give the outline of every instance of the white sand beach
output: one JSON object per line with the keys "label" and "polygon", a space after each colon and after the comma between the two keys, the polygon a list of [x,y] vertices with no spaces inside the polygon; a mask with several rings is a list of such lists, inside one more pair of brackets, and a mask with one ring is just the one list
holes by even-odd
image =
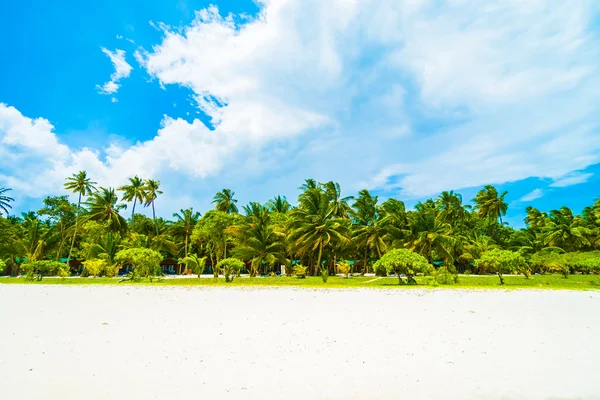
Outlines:
{"label": "white sand beach", "polygon": [[445,399],[600,399],[600,382],[597,374],[600,357],[600,292],[546,291],[386,290],[342,290],[140,287],[86,286],[0,285],[1,322],[0,329],[0,392],[3,399]]}

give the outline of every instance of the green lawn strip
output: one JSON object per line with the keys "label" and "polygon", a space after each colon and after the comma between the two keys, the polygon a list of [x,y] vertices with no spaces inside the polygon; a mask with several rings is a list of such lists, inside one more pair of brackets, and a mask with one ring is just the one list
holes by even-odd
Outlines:
{"label": "green lawn strip", "polygon": [[[139,282],[121,281],[115,278],[45,278],[41,281],[27,281],[23,278],[5,277],[0,277],[0,284],[98,285],[176,286],[198,286],[215,287],[219,286],[248,287],[287,287],[310,288],[384,288],[388,289],[433,288],[427,284],[428,277],[416,277],[418,285],[398,285],[398,280],[394,277],[375,278],[358,276],[347,278],[331,276],[325,284],[320,277],[307,277],[303,279],[292,277],[237,278],[231,283],[226,283],[224,278],[215,279],[209,278],[196,278],[164,279],[152,282],[146,279]],[[566,279],[560,275],[536,275],[527,279],[523,276],[505,275],[505,284],[500,286],[498,276],[472,276],[460,276],[458,283],[450,285],[440,285],[435,288],[444,289],[467,288],[508,290],[513,289],[557,289],[580,290],[600,290],[600,277],[593,275],[573,275]]]}

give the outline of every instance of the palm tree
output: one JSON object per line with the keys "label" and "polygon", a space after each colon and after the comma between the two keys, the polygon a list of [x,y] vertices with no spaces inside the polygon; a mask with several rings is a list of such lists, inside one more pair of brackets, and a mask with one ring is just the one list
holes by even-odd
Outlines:
{"label": "palm tree", "polygon": [[8,203],[15,200],[13,198],[6,195],[4,194],[7,193],[7,192],[13,190],[9,188],[0,188],[0,209],[3,210],[6,215],[10,214],[9,213],[8,209],[9,209],[13,207]]}
{"label": "palm tree", "polygon": [[318,251],[317,262],[315,266],[314,274],[317,275],[321,267],[321,263],[324,247],[335,241],[343,242],[348,240],[345,227],[342,220],[333,216],[333,207],[331,207],[327,194],[318,188],[314,188],[303,192],[299,197],[300,206],[290,212],[291,220],[289,225],[290,233],[290,239],[299,254],[304,254],[311,251]]}
{"label": "palm tree", "polygon": [[261,266],[265,266],[263,272],[266,273],[266,268],[273,266],[276,261],[285,262],[285,247],[283,234],[274,230],[270,220],[270,215],[268,209],[262,209],[256,214],[249,218],[249,221],[243,224],[232,227],[230,230],[237,239],[239,244],[234,250],[234,254],[238,257],[245,260],[251,260],[251,276],[255,276]]}
{"label": "palm tree", "polygon": [[443,191],[436,200],[438,216],[442,222],[446,222],[454,226],[455,226],[465,220],[466,214],[466,210],[462,203],[462,196],[454,191]]}
{"label": "palm tree", "polygon": [[288,201],[287,200],[285,196],[282,196],[278,195],[272,199],[267,202],[267,207],[273,212],[283,213],[287,213],[292,207]]}
{"label": "palm tree", "polygon": [[109,231],[105,235],[101,236],[97,243],[93,244],[90,250],[91,258],[98,258],[103,260],[112,268],[116,267],[116,253],[123,248],[122,244],[122,240],[120,234]]}
{"label": "palm tree", "polygon": [[572,211],[567,207],[563,206],[560,210],[554,210],[550,211],[550,221],[544,230],[544,244],[551,246],[556,246],[567,251],[576,251],[586,246],[590,245],[590,240],[587,238],[591,235],[592,231],[584,226],[582,221],[578,217],[574,217]]}
{"label": "palm tree", "polygon": [[451,253],[455,243],[455,239],[452,234],[452,229],[451,225],[437,218],[436,211],[437,207],[433,200],[428,200],[424,203],[418,203],[415,207],[415,212],[410,213],[411,221],[411,239],[405,246],[427,258],[430,263],[434,261],[433,256],[435,255],[444,259],[450,263],[454,260],[454,255]]}
{"label": "palm tree", "polygon": [[504,200],[504,198],[508,192],[506,190],[499,195],[497,190],[494,186],[486,185],[483,189],[479,191],[473,200],[476,204],[475,209],[481,218],[487,218],[491,220],[499,220],[502,225],[502,215],[506,214],[509,205]]}
{"label": "palm tree", "polygon": [[82,196],[90,196],[95,190],[95,186],[96,182],[91,181],[88,177],[86,171],[81,171],[76,174],[74,174],[70,177],[68,177],[64,186],[64,188],[74,193],[78,194],[78,204],[77,202],[78,211],[75,222],[75,227],[73,236],[67,259],[67,265],[69,265],[72,252],[77,234],[79,215],[81,212],[81,208]]}
{"label": "palm tree", "polygon": [[364,189],[359,192],[359,196],[355,200],[351,213],[354,225],[354,240],[358,247],[364,249],[364,259],[363,257],[364,272],[368,272],[368,268],[369,250],[375,249],[380,258],[382,254],[382,251],[386,251],[386,246],[383,240],[386,232],[382,225],[375,225],[379,218],[378,207],[377,208],[378,196],[373,197],[368,190]]}
{"label": "palm tree", "polygon": [[524,221],[531,229],[535,230],[539,230],[544,228],[546,224],[548,216],[547,214],[538,210],[539,209],[529,206],[526,209],[527,215]]}
{"label": "palm tree", "polygon": [[330,181],[326,183],[321,185],[329,199],[331,203],[332,210],[335,217],[348,218],[352,210],[348,202],[353,199],[353,196],[341,197],[341,188],[338,182]]}
{"label": "palm tree", "polygon": [[143,203],[146,196],[145,189],[145,185],[144,181],[136,175],[132,178],[129,178],[129,184],[121,186],[117,190],[124,192],[121,200],[129,202],[133,201],[132,214],[131,213],[132,225],[132,231],[135,231],[134,219],[136,203],[138,202]]}
{"label": "palm tree", "polygon": [[159,188],[160,184],[160,180],[146,179],[144,187],[145,197],[145,201],[144,206],[149,207],[147,206],[152,206],[153,219],[157,237],[159,233],[158,228],[156,222],[155,205],[155,201],[159,195],[163,193]]}
{"label": "palm tree", "polygon": [[224,189],[217,193],[214,197],[212,203],[216,204],[214,208],[218,211],[229,213],[229,214],[238,213],[238,209],[236,205],[237,201],[234,197],[235,193],[229,189]]}
{"label": "palm tree", "polygon": [[206,262],[207,256],[199,257],[195,254],[190,254],[185,257],[178,259],[178,263],[186,263],[186,268],[191,265],[191,269],[196,272],[199,279],[206,266]]}
{"label": "palm tree", "polygon": [[105,188],[101,187],[98,191],[94,192],[88,199],[85,204],[88,206],[88,219],[97,221],[106,224],[109,229],[116,232],[124,232],[127,228],[127,222],[118,212],[127,208],[125,204],[118,203],[119,199],[114,188]]}
{"label": "palm tree", "polygon": [[184,241],[184,257],[188,257],[189,244],[189,240],[193,230],[199,219],[201,215],[199,212],[194,212],[192,207],[188,209],[181,209],[179,213],[174,213],[173,215],[177,220],[171,227],[174,236],[179,237],[183,237]]}

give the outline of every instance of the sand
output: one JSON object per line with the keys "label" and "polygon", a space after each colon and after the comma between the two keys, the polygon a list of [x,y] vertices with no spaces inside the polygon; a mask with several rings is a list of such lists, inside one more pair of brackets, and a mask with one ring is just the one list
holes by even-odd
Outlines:
{"label": "sand", "polygon": [[5,399],[408,399],[600,399],[598,364],[600,357],[600,292],[548,291],[386,290],[342,290],[139,287],[89,287],[0,285],[0,396]]}

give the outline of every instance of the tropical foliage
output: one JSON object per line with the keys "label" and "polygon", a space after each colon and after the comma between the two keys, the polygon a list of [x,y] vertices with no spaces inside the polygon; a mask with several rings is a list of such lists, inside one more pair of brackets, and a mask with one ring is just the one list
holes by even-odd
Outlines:
{"label": "tropical foliage", "polygon": [[[415,274],[430,273],[439,282],[453,281],[458,273],[497,274],[502,282],[505,274],[534,274],[559,273],[563,275],[600,273],[600,199],[577,214],[567,207],[544,211],[528,206],[523,229],[513,229],[503,219],[508,209],[507,194],[489,185],[477,193],[471,204],[454,191],[444,191],[438,197],[418,202],[409,210],[401,200],[392,198],[382,200],[367,190],[362,190],[354,197],[345,195],[338,183],[307,179],[299,188],[300,192],[293,205],[284,196],[276,196],[265,203],[253,202],[239,206],[234,191],[226,188],[218,192],[213,199],[214,209],[199,212],[190,207],[173,214],[170,220],[156,215],[156,202],[162,193],[159,180],[134,176],[119,188],[99,187],[84,170],[66,179],[64,195],[47,197],[38,211],[8,216],[15,199],[19,195],[8,188],[0,188],[0,265],[5,274],[33,276],[37,279],[52,273],[107,276],[128,274],[138,277],[152,276],[167,273],[213,273],[215,277],[227,271],[229,281],[240,272],[254,277],[278,274],[285,269],[288,274],[321,276],[325,281],[330,274],[340,273],[345,276],[375,272],[379,275],[394,274],[409,282]],[[150,209],[149,216],[137,212],[140,204]],[[59,271],[57,264],[68,265]]]}

